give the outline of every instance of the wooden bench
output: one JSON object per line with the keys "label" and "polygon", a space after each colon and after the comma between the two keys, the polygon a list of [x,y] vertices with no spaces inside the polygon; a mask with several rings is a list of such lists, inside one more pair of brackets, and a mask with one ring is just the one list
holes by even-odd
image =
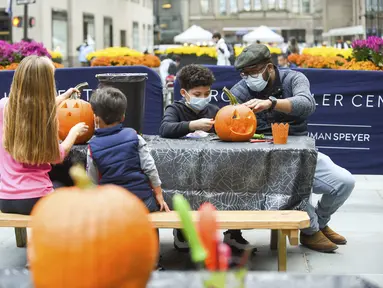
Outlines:
{"label": "wooden bench", "polygon": [[[287,258],[286,239],[288,238],[291,245],[298,246],[298,234],[300,229],[309,227],[310,223],[310,219],[306,212],[298,211],[217,211],[217,221],[220,229],[271,229],[271,244],[270,246],[272,250],[278,250],[278,271],[286,271],[287,265]],[[17,247],[25,247],[27,238],[26,227],[29,227],[31,218],[30,216],[19,215],[15,214],[5,214],[0,212],[0,227],[14,227],[15,231]],[[167,213],[153,213],[148,215],[156,228],[182,228],[180,220],[176,212],[171,212]],[[192,215],[195,222],[198,218],[197,212],[193,210]]]}

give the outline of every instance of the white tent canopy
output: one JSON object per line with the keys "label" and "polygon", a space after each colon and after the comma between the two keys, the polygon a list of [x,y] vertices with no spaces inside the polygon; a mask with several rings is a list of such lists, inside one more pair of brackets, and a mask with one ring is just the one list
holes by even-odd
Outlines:
{"label": "white tent canopy", "polygon": [[174,42],[179,43],[190,43],[195,44],[198,42],[207,42],[212,41],[212,37],[213,35],[210,31],[205,30],[199,26],[195,25],[194,25],[189,28],[180,34],[174,37]]}
{"label": "white tent canopy", "polygon": [[278,34],[273,31],[269,28],[265,26],[260,26],[253,31],[243,36],[243,41],[248,43],[252,43],[257,41],[258,40],[261,42],[276,43],[280,43],[284,42],[284,38]]}
{"label": "white tent canopy", "polygon": [[365,34],[365,30],[363,26],[358,26],[344,27],[342,28],[332,29],[327,32],[322,34],[323,37],[327,37],[346,36],[363,35]]}

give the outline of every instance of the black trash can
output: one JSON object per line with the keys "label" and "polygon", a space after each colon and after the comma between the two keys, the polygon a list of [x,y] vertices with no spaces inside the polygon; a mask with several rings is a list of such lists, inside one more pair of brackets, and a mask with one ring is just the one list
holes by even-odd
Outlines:
{"label": "black trash can", "polygon": [[109,73],[105,74],[99,74],[95,76],[99,81],[99,88],[106,87],[113,87],[118,89],[124,93],[127,98],[127,109],[125,115],[124,127],[129,127],[135,129],[138,133],[142,133],[145,107],[145,99],[146,81],[148,77],[147,73]]}

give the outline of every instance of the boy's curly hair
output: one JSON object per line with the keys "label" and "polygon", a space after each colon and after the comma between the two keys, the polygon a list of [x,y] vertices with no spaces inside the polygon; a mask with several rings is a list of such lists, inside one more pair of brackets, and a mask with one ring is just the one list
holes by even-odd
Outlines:
{"label": "boy's curly hair", "polygon": [[177,75],[177,79],[180,83],[181,89],[185,89],[187,91],[194,88],[202,86],[207,87],[213,86],[212,85],[215,80],[213,73],[207,68],[203,66],[194,64],[191,64],[184,67],[179,71]]}

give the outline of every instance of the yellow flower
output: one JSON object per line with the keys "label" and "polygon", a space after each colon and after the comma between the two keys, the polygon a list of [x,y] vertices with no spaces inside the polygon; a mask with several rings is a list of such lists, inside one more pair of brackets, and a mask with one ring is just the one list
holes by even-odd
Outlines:
{"label": "yellow flower", "polygon": [[136,50],[125,47],[111,47],[104,49],[89,53],[86,57],[89,62],[92,58],[104,57],[108,57],[127,56],[131,56],[135,57],[144,55],[140,52]]}
{"label": "yellow flower", "polygon": [[48,50],[48,51],[50,55],[53,59],[62,59],[63,56],[61,52],[57,51],[52,51]]}
{"label": "yellow flower", "polygon": [[351,58],[352,56],[352,49],[339,49],[332,47],[315,47],[311,48],[304,48],[302,52],[302,54],[316,56],[331,57],[335,57],[340,55],[346,59]]}
{"label": "yellow flower", "polygon": [[[278,54],[276,55],[282,54],[282,50],[280,48],[276,47],[270,47],[269,45],[265,45],[269,48],[271,54]],[[235,53],[235,55],[236,57],[240,55],[245,47],[234,47]]]}

